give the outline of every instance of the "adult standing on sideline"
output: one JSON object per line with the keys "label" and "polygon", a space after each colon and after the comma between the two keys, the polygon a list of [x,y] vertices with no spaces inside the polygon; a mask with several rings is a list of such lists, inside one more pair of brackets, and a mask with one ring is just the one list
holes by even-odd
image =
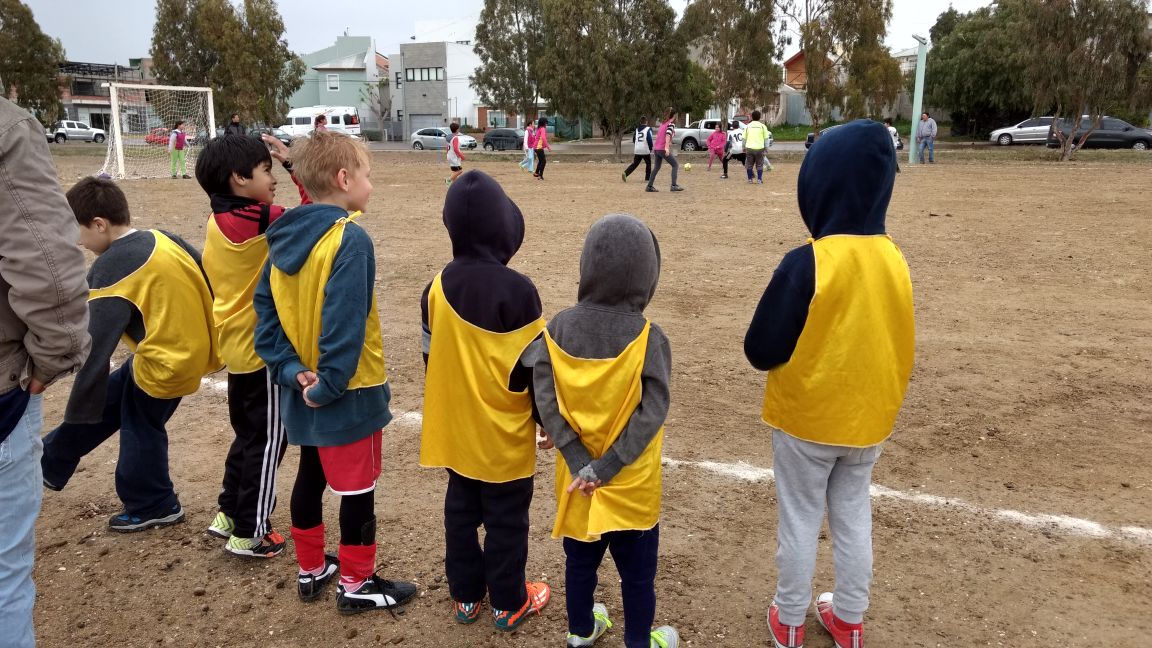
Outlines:
{"label": "adult standing on sideline", "polygon": [[31,115],[0,97],[0,225],[5,233],[0,239],[0,397],[0,623],[5,647],[32,648],[35,644],[32,613],[35,596],[32,572],[35,551],[34,528],[43,493],[40,459],[42,414],[40,394],[60,376],[73,372],[84,362],[90,348],[84,257],[78,245],[78,226],[61,190],[41,126]]}
{"label": "adult standing on sideline", "polygon": [[628,178],[642,161],[645,166],[645,180],[649,181],[651,174],[651,157],[653,149],[653,141],[652,130],[648,124],[647,116],[641,118],[639,126],[634,130],[634,157],[632,162],[622,174],[622,180],[626,183]]}
{"label": "adult standing on sideline", "polygon": [[224,132],[225,135],[245,135],[245,129],[240,119],[240,115],[236,113],[233,113],[230,119],[230,123],[225,127]]}
{"label": "adult standing on sideline", "polygon": [[938,129],[935,121],[928,112],[924,112],[921,116],[917,129],[916,136],[917,142],[919,163],[924,164],[924,153],[927,147],[929,163],[934,163],[934,141],[937,136]]}
{"label": "adult standing on sideline", "polygon": [[655,167],[650,175],[646,189],[647,193],[659,191],[653,186],[655,179],[658,174],[663,162],[667,162],[671,168],[671,185],[670,190],[676,192],[684,190],[677,183],[677,178],[679,165],[673,153],[672,143],[674,136],[674,121],[679,112],[675,108],[669,107],[664,111],[664,119],[658,129],[654,144],[654,151],[656,158]]}
{"label": "adult standing on sideline", "polygon": [[[765,165],[771,170],[771,164],[766,161],[766,149],[769,132],[767,126],[760,122],[761,114],[759,110],[754,110],[751,114],[751,120],[746,126],[743,133],[747,182],[763,184],[763,173]],[[753,174],[755,168],[755,181]]]}

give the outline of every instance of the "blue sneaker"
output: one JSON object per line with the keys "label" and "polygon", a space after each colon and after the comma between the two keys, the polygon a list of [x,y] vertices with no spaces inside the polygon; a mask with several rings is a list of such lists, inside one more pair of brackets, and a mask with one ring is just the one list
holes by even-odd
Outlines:
{"label": "blue sneaker", "polygon": [[173,525],[184,521],[185,515],[179,503],[146,515],[132,515],[125,512],[111,517],[108,524],[110,530],[123,533],[135,532]]}

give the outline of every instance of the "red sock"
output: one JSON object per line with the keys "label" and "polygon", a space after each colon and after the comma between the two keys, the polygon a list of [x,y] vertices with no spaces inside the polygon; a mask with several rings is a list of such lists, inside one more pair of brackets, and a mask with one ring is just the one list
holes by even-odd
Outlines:
{"label": "red sock", "polygon": [[348,583],[361,583],[371,577],[375,570],[376,544],[368,545],[351,545],[339,544],[339,553],[341,580]]}
{"label": "red sock", "polygon": [[325,536],[325,528],[323,524],[309,529],[301,529],[294,527],[290,527],[290,534],[294,542],[298,564],[301,570],[312,572],[324,566],[325,562],[324,550]]}

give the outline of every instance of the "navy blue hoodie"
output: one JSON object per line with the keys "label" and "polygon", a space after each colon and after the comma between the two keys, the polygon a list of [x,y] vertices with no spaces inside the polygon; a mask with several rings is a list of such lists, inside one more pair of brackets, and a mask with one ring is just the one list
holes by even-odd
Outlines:
{"label": "navy blue hoodie", "polygon": [[[443,220],[452,245],[453,259],[441,272],[441,281],[445,296],[455,312],[472,325],[496,333],[505,333],[517,330],[539,319],[542,314],[542,304],[536,288],[530,279],[506,266],[524,242],[525,225],[522,213],[494,179],[481,171],[469,171],[453,182],[447,193],[443,213]],[[428,293],[432,282],[423,291],[421,299],[423,346],[426,362],[431,339],[428,323]],[[528,389],[532,371],[518,366],[511,376],[509,390],[518,392]]]}
{"label": "navy blue hoodie", "polygon": [[[858,120],[828,131],[818,139],[807,154],[799,173],[797,194],[801,215],[813,239],[839,234],[873,235],[885,233],[885,219],[895,180],[896,158],[890,135],[884,125],[870,120]],[[810,243],[789,251],[777,267],[757,307],[744,341],[745,353],[751,364],[759,370],[767,370],[787,362],[791,357],[807,320],[808,310],[815,291],[815,258]]]}
{"label": "navy blue hoodie", "polygon": [[346,389],[355,373],[364,347],[365,335],[364,321],[372,312],[376,269],[373,243],[368,234],[353,221],[346,226],[324,293],[321,315],[320,361],[317,373],[320,382],[310,393],[310,398],[321,407],[313,408],[305,404],[296,375],[306,368],[282,328],[270,287],[271,266],[289,275],[297,274],[304,266],[316,244],[340,218],[349,216],[345,210],[334,205],[310,204],[288,210],[268,228],[269,263],[265,265],[254,295],[254,304],[258,319],[255,339],[256,351],[267,365],[272,381],[281,386],[281,416],[291,444],[310,446],[337,446],[357,441],[382,428],[392,419],[389,409],[390,389],[388,384],[358,389]]}

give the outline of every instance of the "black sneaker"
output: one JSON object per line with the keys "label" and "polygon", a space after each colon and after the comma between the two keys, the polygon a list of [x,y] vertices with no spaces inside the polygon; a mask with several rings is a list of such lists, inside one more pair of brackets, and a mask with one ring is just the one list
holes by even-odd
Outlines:
{"label": "black sneaker", "polygon": [[44,487],[50,490],[59,492],[63,490],[63,486],[58,486],[49,481],[46,477],[43,477],[42,480]]}
{"label": "black sneaker", "polygon": [[143,515],[132,515],[125,512],[114,516],[109,519],[108,528],[113,531],[124,533],[136,532],[173,525],[184,521],[185,515],[178,502],[171,507],[159,510],[151,514]]}
{"label": "black sneaker", "polygon": [[310,574],[298,574],[298,595],[302,602],[313,602],[322,596],[327,584],[338,571],[339,563],[337,557],[326,554],[324,568],[320,575],[314,576]]}
{"label": "black sneaker", "polygon": [[676,192],[683,191],[685,191],[683,187],[679,185],[672,185],[670,189],[670,191]]}
{"label": "black sneaker", "polygon": [[647,192],[658,192],[659,190],[654,187],[650,185],[648,185],[645,190]]}
{"label": "black sneaker", "polygon": [[378,609],[392,609],[403,605],[416,595],[417,589],[416,584],[400,581],[389,581],[374,574],[354,592],[349,592],[345,590],[343,583],[337,585],[337,610],[343,614],[353,614]]}

